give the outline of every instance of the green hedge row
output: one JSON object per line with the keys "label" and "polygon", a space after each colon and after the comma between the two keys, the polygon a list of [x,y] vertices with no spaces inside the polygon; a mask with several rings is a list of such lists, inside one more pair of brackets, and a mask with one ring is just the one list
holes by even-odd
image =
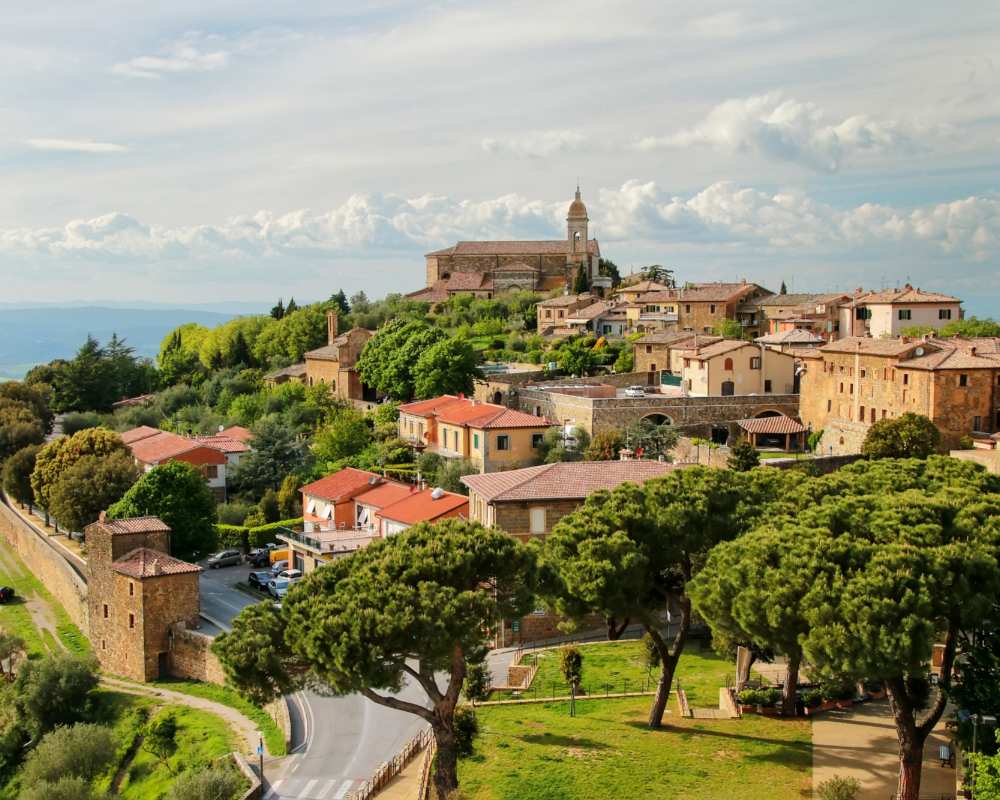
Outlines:
{"label": "green hedge row", "polygon": [[282,528],[295,528],[303,523],[303,518],[299,517],[251,528],[235,525],[219,524],[215,525],[216,535],[216,547],[225,548],[240,548],[244,550],[260,547],[270,543],[276,542],[276,535]]}

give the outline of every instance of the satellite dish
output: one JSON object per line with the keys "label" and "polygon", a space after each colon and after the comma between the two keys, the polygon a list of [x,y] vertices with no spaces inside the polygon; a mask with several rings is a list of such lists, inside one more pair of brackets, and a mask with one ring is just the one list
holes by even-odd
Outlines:
{"label": "satellite dish", "polygon": [[439,487],[432,490],[431,496],[433,500],[437,500],[443,498],[445,491]]}
{"label": "satellite dish", "polygon": [[917,357],[921,356],[925,354],[925,348],[921,347],[917,347],[914,352]]}

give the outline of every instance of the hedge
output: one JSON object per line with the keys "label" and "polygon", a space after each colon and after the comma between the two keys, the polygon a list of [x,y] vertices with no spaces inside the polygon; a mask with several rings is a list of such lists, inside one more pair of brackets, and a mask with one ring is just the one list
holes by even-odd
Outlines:
{"label": "hedge", "polygon": [[247,549],[248,537],[249,529],[243,526],[224,524],[220,523],[215,525],[216,535],[216,547],[231,548],[237,548]]}
{"label": "hedge", "polygon": [[293,528],[303,524],[304,519],[300,517],[298,518],[284,520],[249,529],[248,534],[248,542],[249,546],[254,548],[262,546],[266,544],[276,542],[276,535],[281,529]]}

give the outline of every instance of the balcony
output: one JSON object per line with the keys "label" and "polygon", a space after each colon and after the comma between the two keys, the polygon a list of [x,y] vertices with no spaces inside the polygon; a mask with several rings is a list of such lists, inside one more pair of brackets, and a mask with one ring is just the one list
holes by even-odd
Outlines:
{"label": "balcony", "polygon": [[325,555],[346,555],[364,548],[379,537],[374,530],[366,529],[348,529],[321,531],[316,531],[308,533],[294,531],[287,529],[278,534],[276,538],[290,545],[297,545],[316,554]]}

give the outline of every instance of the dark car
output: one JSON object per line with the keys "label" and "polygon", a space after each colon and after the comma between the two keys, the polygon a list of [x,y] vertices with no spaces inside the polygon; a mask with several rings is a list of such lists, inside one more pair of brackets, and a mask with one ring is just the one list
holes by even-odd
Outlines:
{"label": "dark car", "polygon": [[249,574],[248,579],[248,583],[250,587],[263,591],[268,591],[268,584],[272,577],[270,571],[254,571]]}
{"label": "dark car", "polygon": [[270,565],[270,549],[265,547],[251,549],[247,554],[246,558],[246,562],[252,566],[258,567]]}
{"label": "dark car", "polygon": [[6,586],[0,586],[0,603],[5,603],[11,601],[15,597],[15,593],[13,588]]}
{"label": "dark car", "polygon": [[242,560],[242,556],[240,551],[235,549],[229,549],[214,554],[208,557],[206,564],[209,568],[219,568],[225,566],[235,566],[240,564]]}

